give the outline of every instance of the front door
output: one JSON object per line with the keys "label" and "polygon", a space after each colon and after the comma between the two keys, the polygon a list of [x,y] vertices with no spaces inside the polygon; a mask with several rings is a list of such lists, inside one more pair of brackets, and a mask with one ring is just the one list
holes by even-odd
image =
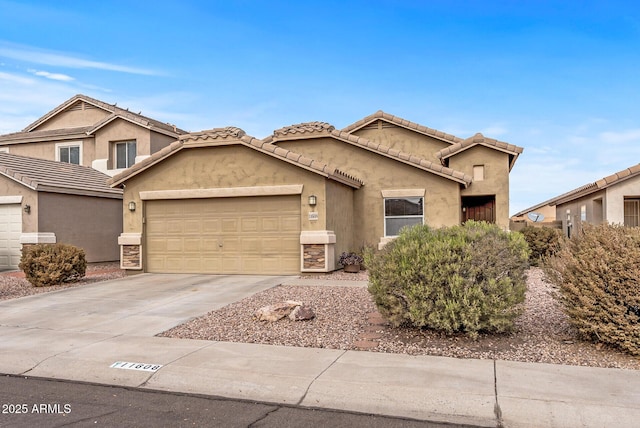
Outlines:
{"label": "front door", "polygon": [[491,223],[495,223],[495,195],[485,196],[462,197],[462,215],[463,223],[468,220],[483,221]]}

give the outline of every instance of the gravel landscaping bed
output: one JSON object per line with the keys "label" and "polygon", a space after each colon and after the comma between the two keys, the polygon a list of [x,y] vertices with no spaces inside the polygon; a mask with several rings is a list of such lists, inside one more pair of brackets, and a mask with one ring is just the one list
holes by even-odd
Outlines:
{"label": "gravel landscaping bed", "polygon": [[[531,268],[529,272],[525,311],[518,319],[514,333],[499,335],[481,335],[476,341],[461,335],[447,336],[431,331],[409,328],[394,328],[380,319],[369,293],[365,287],[346,287],[338,285],[342,279],[367,280],[367,273],[350,274],[341,272],[319,277],[325,280],[327,285],[317,286],[278,286],[209,313],[161,334],[167,337],[351,350],[360,350],[417,355],[433,355],[463,358],[494,359],[613,368],[640,369],[640,359],[606,347],[578,340],[554,297],[555,289],[543,279],[541,269]],[[311,306],[316,314],[315,319],[308,321],[292,321],[287,318],[271,323],[253,320],[253,314],[258,308],[285,300],[295,300]]]}
{"label": "gravel landscaping bed", "polygon": [[119,262],[113,262],[109,263],[92,263],[87,265],[86,276],[78,281],[54,286],[44,287],[36,287],[29,283],[24,277],[24,273],[20,271],[12,271],[0,273],[0,300],[4,300],[17,298],[69,288],[76,287],[92,283],[123,277],[126,274],[120,268]]}

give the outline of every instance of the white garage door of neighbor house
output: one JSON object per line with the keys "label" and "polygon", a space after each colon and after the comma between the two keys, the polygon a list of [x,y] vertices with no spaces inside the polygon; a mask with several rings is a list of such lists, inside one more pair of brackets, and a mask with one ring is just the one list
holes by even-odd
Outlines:
{"label": "white garage door of neighbor house", "polygon": [[288,196],[268,196],[148,201],[146,205],[146,260],[148,272],[167,273],[250,274],[294,274],[300,272],[300,195]]}
{"label": "white garage door of neighbor house", "polygon": [[20,261],[21,251],[20,237],[22,232],[22,216],[20,204],[0,204],[0,270],[17,269]]}

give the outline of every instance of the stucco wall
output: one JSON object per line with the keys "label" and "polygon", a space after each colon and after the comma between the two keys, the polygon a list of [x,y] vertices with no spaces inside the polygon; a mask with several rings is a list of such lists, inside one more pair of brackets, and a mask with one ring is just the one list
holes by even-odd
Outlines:
{"label": "stucco wall", "polygon": [[27,233],[38,232],[38,200],[36,192],[3,176],[0,176],[0,195],[5,196],[23,196],[22,207],[28,204],[31,208],[29,214],[22,210],[22,232]]}
{"label": "stucco wall", "polygon": [[150,153],[140,153],[140,155],[152,154],[171,144],[178,139],[162,134],[154,132],[150,132]]}
{"label": "stucco wall", "polygon": [[503,152],[479,145],[470,148],[453,156],[449,159],[449,167],[473,177],[473,169],[474,165],[484,165],[484,179],[481,181],[474,180],[468,188],[461,190],[461,196],[476,196],[495,195],[495,204],[496,202],[495,214],[496,224],[505,229],[509,228],[509,155]]}
{"label": "stucco wall", "polygon": [[624,224],[624,198],[640,198],[640,176],[637,176],[621,182],[606,189],[606,204],[605,211],[607,221],[612,224]]}
{"label": "stucco wall", "polygon": [[[137,209],[132,213],[127,208],[129,201],[135,201],[138,207],[143,207],[139,192],[157,190],[171,190],[258,186],[304,184],[301,199],[301,230],[326,230],[325,197],[324,177],[240,145],[211,147],[183,149],[126,182],[123,207],[124,215],[124,233],[142,233],[142,221],[143,209]],[[319,219],[315,221],[308,220],[308,212],[312,210],[308,203],[308,197],[311,193],[318,197],[318,204],[315,210],[319,211]]]}
{"label": "stucco wall", "polygon": [[451,144],[442,141],[383,121],[378,121],[372,126],[368,126],[352,133],[357,135],[407,153],[411,153],[422,158],[439,164],[439,160],[434,156],[438,151],[451,145]]}
{"label": "stucco wall", "polygon": [[38,218],[38,232],[45,233],[55,233],[57,242],[71,244],[83,248],[88,262],[112,261],[119,260],[119,248],[117,240],[122,230],[122,200],[118,199],[93,197],[43,192],[39,192],[38,197],[40,214]]}
{"label": "stucco wall", "polygon": [[367,245],[376,246],[384,235],[384,212],[382,190],[407,189],[422,188],[426,190],[424,215],[426,224],[436,227],[456,225],[460,223],[460,185],[456,182],[406,164],[329,137],[295,141],[279,141],[278,145],[298,153],[304,154],[314,159],[327,163],[363,180],[365,184],[358,190],[354,192],[354,232],[353,245],[357,248]]}
{"label": "stucco wall", "polygon": [[38,142],[18,144],[9,145],[9,153],[17,155],[56,161],[56,144],[68,144],[82,142],[82,161],[81,165],[86,166],[91,166],[92,162],[95,158],[95,141],[91,136],[80,140],[76,139],[46,142]]}
{"label": "stucco wall", "polygon": [[[579,230],[581,226],[581,206],[586,206],[586,222],[596,224],[600,223],[608,220],[602,217],[604,212],[606,212],[606,205],[608,205],[608,198],[605,194],[605,189],[574,200],[567,203],[564,203],[556,206],[556,220],[561,221],[563,231],[566,237],[569,221],[572,225],[572,233]],[[567,217],[569,214],[569,220]]]}
{"label": "stucco wall", "polygon": [[150,131],[144,128],[121,119],[117,119],[106,126],[97,131],[95,135],[96,143],[96,159],[108,159],[108,169],[115,169],[115,159],[113,143],[124,141],[136,140],[136,145],[137,155],[150,155],[151,143]]}
{"label": "stucco wall", "polygon": [[84,110],[80,109],[76,109],[62,112],[51,118],[37,128],[37,130],[58,129],[91,126],[108,116],[110,113],[101,109],[85,104],[86,108]]}

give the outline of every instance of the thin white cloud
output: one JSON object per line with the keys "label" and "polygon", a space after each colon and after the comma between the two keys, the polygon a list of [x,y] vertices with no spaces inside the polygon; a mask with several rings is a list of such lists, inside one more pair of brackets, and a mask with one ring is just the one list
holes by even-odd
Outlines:
{"label": "thin white cloud", "polygon": [[37,76],[44,77],[52,80],[63,81],[67,81],[65,82],[76,80],[72,77],[64,74],[58,73],[52,73],[45,71],[40,71],[32,69],[30,69],[27,71]]}
{"label": "thin white cloud", "polygon": [[56,52],[25,46],[20,46],[6,43],[0,46],[0,57],[9,58],[30,63],[69,68],[84,69],[94,69],[144,75],[157,75],[157,72],[151,70],[98,61],[89,60],[77,57],[72,54]]}
{"label": "thin white cloud", "polygon": [[618,144],[623,143],[636,142],[640,142],[640,129],[630,129],[625,131],[617,132],[603,132],[599,134],[601,140],[606,143]]}
{"label": "thin white cloud", "polygon": [[486,127],[481,130],[481,133],[486,136],[492,138],[494,138],[498,136],[504,135],[509,133],[509,130],[502,126],[498,125],[496,125],[492,126]]}

